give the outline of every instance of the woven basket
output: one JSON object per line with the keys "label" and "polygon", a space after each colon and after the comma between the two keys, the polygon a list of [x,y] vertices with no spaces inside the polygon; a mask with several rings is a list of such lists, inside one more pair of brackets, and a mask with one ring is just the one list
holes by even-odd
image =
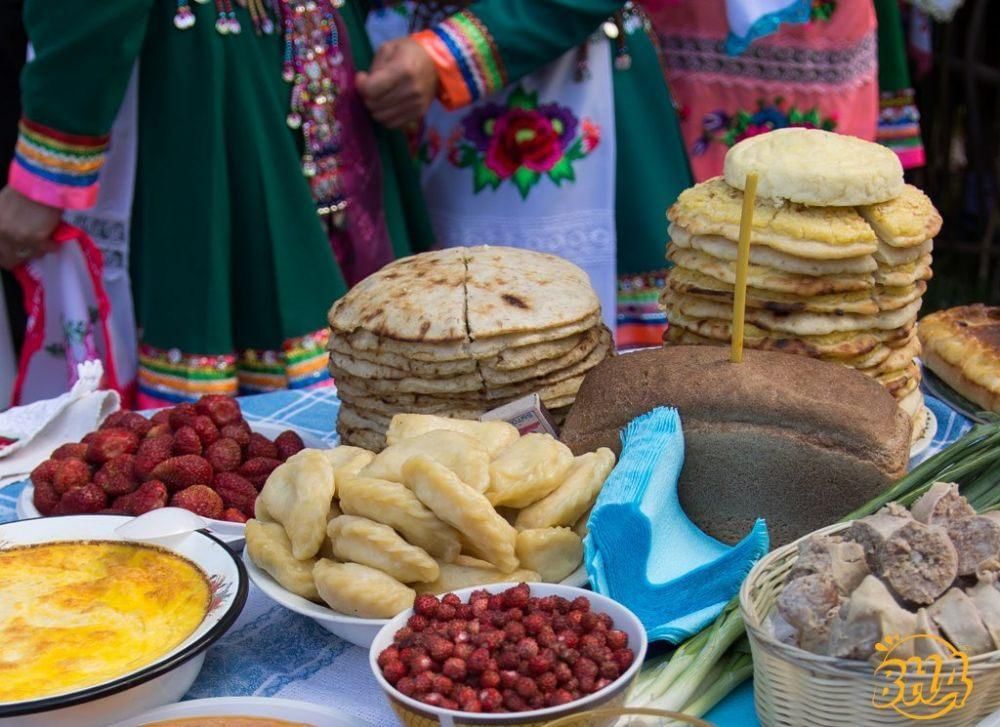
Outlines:
{"label": "woven basket", "polygon": [[[740,610],[745,621],[753,655],[755,704],[760,723],[766,727],[775,726],[830,727],[884,725],[912,725],[921,723],[890,708],[876,706],[874,698],[888,683],[885,677],[877,676],[873,663],[817,655],[776,640],[765,624],[775,606],[787,574],[795,562],[799,541],[774,550],[753,568],[740,590]],[[1000,650],[968,659],[967,675],[973,682],[964,705],[925,722],[936,727],[972,725],[1000,708]],[[919,684],[926,694],[932,693],[931,674],[917,675],[910,673],[906,678],[907,686]],[[846,529],[848,524],[837,524],[812,534],[836,534]],[[941,692],[965,691],[964,686],[942,686]],[[949,665],[961,662],[946,662],[946,673]]]}

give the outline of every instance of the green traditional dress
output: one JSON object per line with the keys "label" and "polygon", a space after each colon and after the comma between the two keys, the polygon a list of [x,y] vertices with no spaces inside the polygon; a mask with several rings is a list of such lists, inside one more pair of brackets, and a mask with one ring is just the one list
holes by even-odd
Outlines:
{"label": "green traditional dress", "polygon": [[[67,210],[93,206],[111,128],[136,61],[139,67],[137,168],[131,227],[133,285],[142,340],[139,379],[141,405],[192,399],[204,393],[231,393],[313,385],[326,377],[325,312],[346,289],[345,278],[356,277],[398,255],[430,246],[431,234],[403,137],[371,128],[353,89],[353,69],[368,67],[372,52],[362,27],[367,5],[351,2],[337,12],[329,2],[308,3],[320,13],[311,25],[295,26],[308,15],[307,4],[282,0],[272,21],[258,0],[234,9],[227,0],[190,6],[176,0],[123,0],[83,3],[72,0],[27,0],[24,20],[37,57],[26,66],[22,82],[24,117],[8,183],[34,200]],[[312,76],[313,42],[323,46],[331,70]],[[369,148],[372,154],[360,165],[344,151]],[[319,27],[325,36],[307,36]],[[335,120],[319,117],[332,110]]]}

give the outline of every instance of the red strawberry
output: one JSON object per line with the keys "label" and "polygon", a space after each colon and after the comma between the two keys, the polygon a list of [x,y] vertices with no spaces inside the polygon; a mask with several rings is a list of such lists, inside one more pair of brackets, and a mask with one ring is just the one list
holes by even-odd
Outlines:
{"label": "red strawberry", "polygon": [[238,473],[250,482],[258,491],[263,487],[272,471],[282,463],[277,459],[259,457],[257,458],[249,459],[239,468]]}
{"label": "red strawberry", "polygon": [[74,514],[95,513],[107,507],[107,497],[103,489],[96,484],[90,483],[80,487],[75,488],[65,493],[60,501],[60,511],[65,514]]}
{"label": "red strawberry", "polygon": [[50,459],[44,461],[40,464],[31,472],[30,477],[33,483],[45,482],[52,484],[55,474],[59,467],[60,463],[58,460]]}
{"label": "red strawberry", "polygon": [[278,452],[278,458],[284,461],[293,455],[305,448],[304,443],[299,435],[295,431],[288,430],[283,432],[276,438],[274,442]]}
{"label": "red strawberry", "polygon": [[61,460],[58,470],[55,473],[52,482],[55,491],[61,495],[66,493],[70,490],[87,485],[91,480],[91,472],[89,466],[84,461],[77,459]]}
{"label": "red strawberry", "polygon": [[158,411],[151,416],[150,420],[154,425],[163,424],[169,424],[169,420],[171,409],[164,409],[159,411]]}
{"label": "red strawberry", "polygon": [[210,464],[202,457],[195,455],[183,455],[169,458],[156,466],[153,470],[151,475],[153,479],[160,480],[173,492],[184,489],[193,485],[211,483],[214,473]]}
{"label": "red strawberry", "polygon": [[210,417],[215,424],[220,428],[226,425],[236,423],[242,420],[242,414],[236,401],[229,397],[220,395],[208,395],[202,397],[195,405],[199,413]]}
{"label": "red strawberry", "polygon": [[193,485],[175,493],[170,502],[171,506],[181,507],[204,517],[216,519],[220,518],[224,509],[222,499],[216,492],[206,485]]}
{"label": "red strawberry", "polygon": [[123,510],[112,507],[108,507],[97,512],[97,514],[104,514],[109,515],[124,516],[129,514]]}
{"label": "red strawberry", "polygon": [[181,426],[174,433],[174,438],[173,453],[176,455],[202,455],[202,443],[194,428],[190,426]]}
{"label": "red strawberry", "polygon": [[213,482],[213,488],[221,497],[225,506],[229,508],[236,508],[248,517],[254,517],[254,505],[257,495],[257,490],[249,481],[237,474],[229,472],[222,472],[217,474]]}
{"label": "red strawberry", "polygon": [[173,431],[169,424],[163,423],[158,424],[154,424],[147,433],[146,438],[149,438],[163,436],[172,436]]}
{"label": "red strawberry", "polygon": [[135,516],[143,514],[152,510],[161,508],[166,506],[168,499],[168,492],[163,483],[155,480],[151,480],[143,484],[133,493],[116,498],[112,504],[112,508],[123,510],[128,514]]}
{"label": "red strawberry", "polygon": [[33,500],[35,506],[42,515],[50,515],[60,500],[60,495],[55,490],[50,481],[44,480],[35,480]]}
{"label": "red strawberry", "polygon": [[246,453],[247,459],[261,458],[278,459],[278,449],[274,442],[259,433],[251,433],[250,440]]}
{"label": "red strawberry", "polygon": [[237,442],[244,451],[249,445],[251,432],[249,425],[244,421],[234,424],[226,425],[220,428],[220,435],[224,438],[230,438]]}
{"label": "red strawberry", "polygon": [[136,455],[126,454],[115,458],[104,465],[95,473],[93,482],[103,489],[110,498],[130,493],[135,490],[138,484],[135,478],[134,472]]}
{"label": "red strawberry", "polygon": [[169,417],[169,424],[175,431],[184,426],[192,426],[198,414],[193,404],[189,403],[182,403],[170,410]]}
{"label": "red strawberry", "polygon": [[137,434],[129,430],[117,428],[111,428],[98,431],[94,439],[89,443],[86,455],[86,459],[91,463],[102,464],[122,454],[133,453],[137,451],[140,441]]}
{"label": "red strawberry", "polygon": [[248,518],[240,511],[234,508],[228,508],[224,510],[220,519],[225,521],[241,523],[247,522]]}
{"label": "red strawberry", "polygon": [[146,435],[153,425],[151,421],[142,415],[132,411],[120,410],[109,415],[101,425],[100,429],[117,428],[127,429],[136,433],[140,438]]}
{"label": "red strawberry", "polygon": [[198,435],[203,447],[207,447],[219,439],[220,436],[218,428],[209,416],[200,415],[196,417],[192,426]]}
{"label": "red strawberry", "polygon": [[157,436],[150,436],[143,440],[136,453],[134,475],[140,481],[144,481],[150,478],[155,467],[173,455],[173,437],[169,434]]}
{"label": "red strawberry", "polygon": [[204,457],[212,466],[215,472],[229,472],[237,470],[242,462],[242,450],[237,442],[228,438],[222,438],[207,447]]}
{"label": "red strawberry", "polygon": [[60,446],[49,456],[54,460],[79,459],[84,459],[89,445],[82,443],[68,443]]}

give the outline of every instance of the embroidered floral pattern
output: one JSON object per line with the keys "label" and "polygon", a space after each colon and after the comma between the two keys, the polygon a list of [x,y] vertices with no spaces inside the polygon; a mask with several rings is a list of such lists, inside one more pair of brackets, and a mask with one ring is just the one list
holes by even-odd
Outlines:
{"label": "embroidered floral pattern", "polygon": [[819,21],[828,22],[832,17],[837,5],[836,0],[813,0],[810,15],[810,22],[815,22]]}
{"label": "embroidered floral pattern", "polygon": [[696,156],[704,155],[712,142],[720,142],[730,147],[744,139],[777,129],[789,127],[817,128],[833,132],[837,124],[836,116],[821,117],[817,107],[804,111],[793,105],[786,110],[784,98],[779,97],[769,104],[762,100],[758,101],[758,108],[756,112],[740,110],[733,114],[720,110],[707,114],[702,120],[702,134],[692,146],[691,153]]}
{"label": "embroidered floral pattern", "polygon": [[536,92],[528,92],[519,86],[512,91],[505,106],[495,103],[485,103],[474,108],[466,115],[448,142],[448,159],[454,166],[472,169],[475,194],[488,187],[496,189],[509,180],[516,188],[525,200],[532,189],[545,175],[559,187],[565,181],[574,182],[576,175],[573,164],[589,155],[600,142],[600,128],[588,119],[579,120],[569,108],[553,103],[539,104]]}
{"label": "embroidered floral pattern", "polygon": [[414,131],[407,131],[406,134],[409,151],[412,158],[419,164],[430,164],[437,156],[441,149],[441,138],[440,133],[436,128],[426,126],[425,122],[421,121],[418,129]]}

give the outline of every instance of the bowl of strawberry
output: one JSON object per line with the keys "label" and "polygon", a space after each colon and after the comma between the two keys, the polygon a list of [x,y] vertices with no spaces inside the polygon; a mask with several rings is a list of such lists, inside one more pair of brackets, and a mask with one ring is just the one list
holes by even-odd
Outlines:
{"label": "bowl of strawberry", "polygon": [[417,596],[414,607],[390,620],[377,634],[370,651],[370,666],[403,724],[484,725],[537,725],[595,708],[622,706],[628,689],[640,669],[647,649],[646,634],[639,619],[623,605],[598,594],[571,586],[521,583],[514,586],[499,584],[462,590],[439,597],[427,594]]}
{"label": "bowl of strawberry", "polygon": [[228,542],[241,541],[246,520],[253,517],[255,498],[273,469],[307,445],[297,432],[246,421],[236,400],[223,396],[206,396],[194,403],[185,403],[156,412],[149,417],[136,412],[121,410],[108,415],[97,430],[84,436],[80,442],[61,445],[32,472],[18,502],[18,517],[104,513],[137,516],[166,506],[181,507],[210,520],[210,530]]}

